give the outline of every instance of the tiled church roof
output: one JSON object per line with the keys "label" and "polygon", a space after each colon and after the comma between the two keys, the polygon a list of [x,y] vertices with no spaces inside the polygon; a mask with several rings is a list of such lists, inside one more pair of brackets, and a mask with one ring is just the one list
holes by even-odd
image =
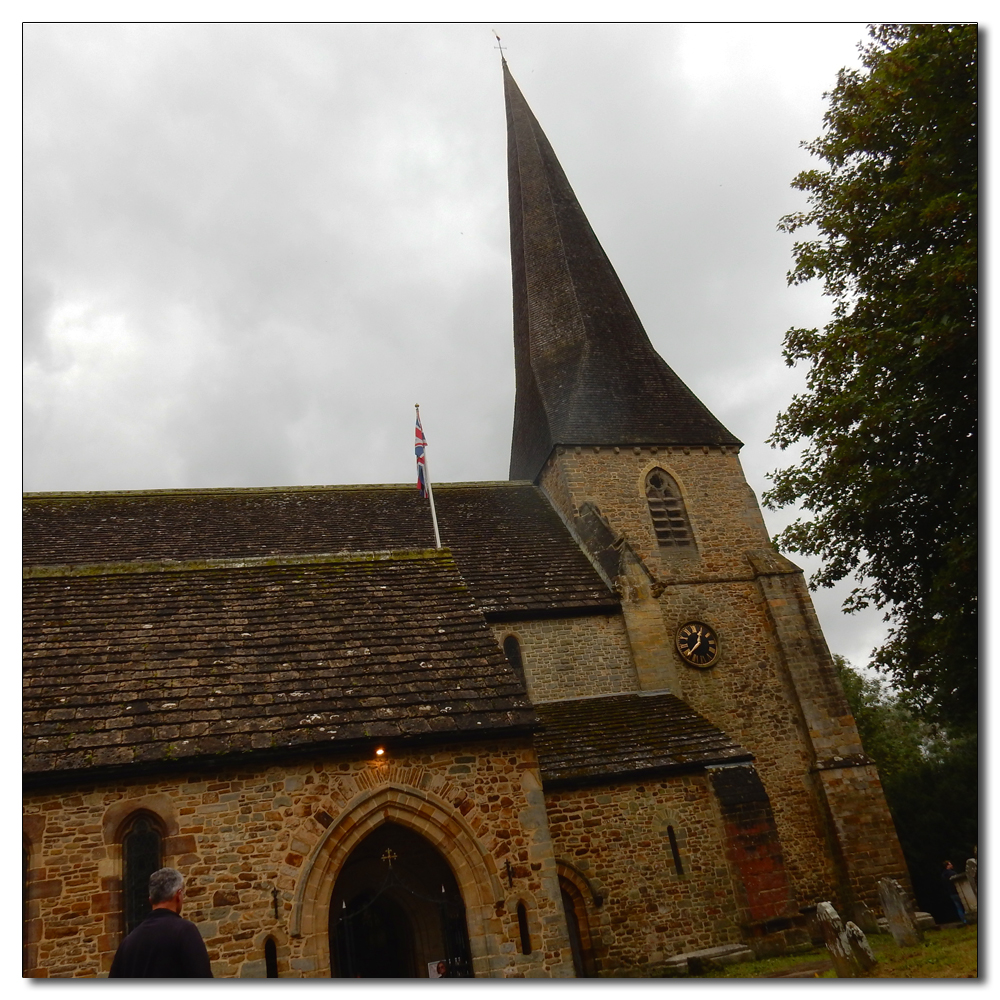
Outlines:
{"label": "tiled church roof", "polygon": [[173,762],[245,752],[366,743],[395,738],[465,738],[529,727],[536,721],[520,677],[506,661],[447,550],[375,555],[143,566],[129,565],[28,570],[25,581],[24,764],[26,775],[61,774],[119,766]]}
{"label": "tiled church roof", "polygon": [[[434,543],[428,506],[413,486],[352,486],[275,489],[238,489],[26,495],[24,507],[24,550],[26,565],[241,558],[430,548]],[[604,584],[539,489],[524,483],[436,485],[435,492],[442,542],[451,549],[459,569],[481,610],[490,618],[618,609],[618,599]]]}
{"label": "tiled church roof", "polygon": [[508,171],[514,299],[516,395],[510,478],[534,480],[555,444],[630,445],[640,444],[739,445],[739,441],[720,423],[654,350],[618,277],[594,233],[550,145],[503,62],[508,127]]}
{"label": "tiled church roof", "polygon": [[576,699],[535,705],[543,728],[534,738],[545,786],[591,782],[606,778],[676,770],[688,770],[709,765],[751,760],[752,755],[674,695],[667,694],[651,695],[628,694],[608,697]]}

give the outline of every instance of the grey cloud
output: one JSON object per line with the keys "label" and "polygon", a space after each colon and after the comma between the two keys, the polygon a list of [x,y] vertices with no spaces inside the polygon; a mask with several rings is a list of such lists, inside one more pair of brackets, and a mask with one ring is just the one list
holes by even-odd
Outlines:
{"label": "grey cloud", "polygon": [[[507,478],[513,391],[503,98],[495,43],[487,25],[31,25],[25,30],[25,485],[28,490],[407,481],[413,477],[412,405],[422,403],[432,474],[439,481]],[[763,444],[776,415],[802,380],[778,361],[785,328],[824,322],[825,303],[784,285],[792,241],[774,232],[777,218],[800,204],[788,181],[809,161],[797,145],[821,130],[822,97],[864,33],[862,26],[746,26],[745,66],[735,75],[716,56],[703,25],[497,25],[511,65],[661,354],[744,442],[743,463],[758,495],[780,457]],[[835,648],[861,658],[859,623],[822,611]]]}

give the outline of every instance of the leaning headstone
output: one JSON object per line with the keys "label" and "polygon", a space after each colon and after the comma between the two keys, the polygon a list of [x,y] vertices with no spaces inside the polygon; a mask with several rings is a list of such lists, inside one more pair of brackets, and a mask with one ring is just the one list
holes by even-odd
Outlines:
{"label": "leaning headstone", "polygon": [[977,922],[978,916],[978,901],[976,893],[973,891],[966,874],[962,873],[952,879],[952,886],[960,898],[965,914],[965,922]]}
{"label": "leaning headstone", "polygon": [[877,960],[863,930],[851,920],[845,926],[845,934],[851,948],[854,958],[863,971],[868,971],[877,964]]}
{"label": "leaning headstone", "polygon": [[903,889],[896,880],[886,878],[879,880],[878,887],[880,900],[890,931],[896,944],[901,947],[915,946],[923,941],[923,932],[916,924],[909,901]]}
{"label": "leaning headstone", "polygon": [[976,858],[969,858],[966,863],[965,873],[973,892],[978,896],[978,866]]}
{"label": "leaning headstone", "polygon": [[857,959],[840,917],[830,902],[823,901],[817,905],[817,916],[824,935],[824,940],[838,978],[858,978],[864,971]]}
{"label": "leaning headstone", "polygon": [[865,934],[878,933],[879,929],[876,918],[864,902],[859,901],[854,903],[851,909],[853,921]]}

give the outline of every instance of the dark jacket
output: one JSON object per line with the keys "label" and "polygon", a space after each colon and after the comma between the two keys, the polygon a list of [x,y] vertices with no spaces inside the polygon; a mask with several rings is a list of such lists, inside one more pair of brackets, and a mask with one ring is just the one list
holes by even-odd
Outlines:
{"label": "dark jacket", "polygon": [[166,908],[156,908],[123,940],[117,951],[109,973],[109,978],[213,978],[206,946],[196,925]]}

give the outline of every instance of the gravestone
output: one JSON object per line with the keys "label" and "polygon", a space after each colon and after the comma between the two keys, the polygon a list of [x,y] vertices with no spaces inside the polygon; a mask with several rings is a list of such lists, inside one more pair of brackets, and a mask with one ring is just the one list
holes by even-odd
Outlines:
{"label": "gravestone", "polygon": [[827,950],[831,957],[835,972],[838,978],[856,978],[863,974],[864,969],[856,957],[850,940],[839,915],[830,902],[824,901],[817,904],[817,917],[822,929]]}
{"label": "gravestone", "polygon": [[851,920],[845,926],[845,934],[857,963],[864,972],[868,971],[877,964],[877,960],[863,930]]}
{"label": "gravestone", "polygon": [[963,873],[953,878],[952,884],[960,899],[965,912],[965,918],[967,922],[977,922],[978,914],[978,902],[977,895],[973,890],[967,875]]}
{"label": "gravestone", "polygon": [[917,926],[909,900],[899,883],[895,879],[884,878],[879,881],[878,886],[880,900],[884,914],[888,922],[888,927],[896,944],[901,947],[915,946],[923,941],[923,931]]}
{"label": "gravestone", "polygon": [[694,976],[700,976],[713,969],[726,965],[753,960],[754,955],[751,949],[743,944],[731,944],[684,953],[669,958],[664,964],[665,970],[673,974],[684,974]]}
{"label": "gravestone", "polygon": [[965,873],[973,892],[978,896],[978,866],[976,858],[969,858],[966,863]]}
{"label": "gravestone", "polygon": [[871,911],[864,902],[859,901],[854,903],[850,910],[853,921],[865,934],[878,933],[879,929],[875,915]]}

